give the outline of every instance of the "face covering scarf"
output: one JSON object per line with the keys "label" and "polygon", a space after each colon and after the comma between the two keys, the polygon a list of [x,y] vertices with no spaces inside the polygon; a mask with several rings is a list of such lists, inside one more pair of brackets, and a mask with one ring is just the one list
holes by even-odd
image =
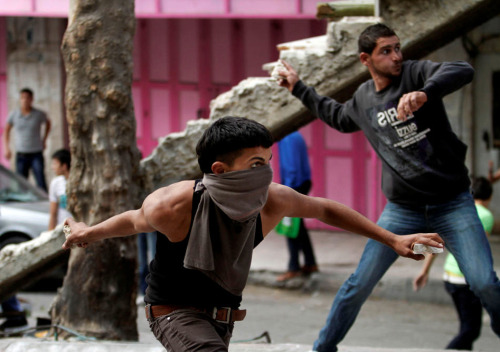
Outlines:
{"label": "face covering scarf", "polygon": [[197,184],[195,191],[203,190],[199,205],[194,217],[186,252],[184,259],[184,267],[201,271],[223,288],[232,294],[240,296],[246,284],[250,268],[255,237],[257,217],[267,200],[269,186],[272,180],[272,170],[269,164],[252,169],[218,174],[205,174],[203,180]]}

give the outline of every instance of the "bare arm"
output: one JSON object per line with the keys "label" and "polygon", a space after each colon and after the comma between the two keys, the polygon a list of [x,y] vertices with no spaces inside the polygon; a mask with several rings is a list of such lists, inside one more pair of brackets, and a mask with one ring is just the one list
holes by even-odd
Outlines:
{"label": "bare arm", "polygon": [[494,172],[493,169],[493,161],[490,160],[489,162],[488,173],[488,178],[491,183],[493,183],[497,182],[500,178],[500,169],[499,169]]}
{"label": "bare arm", "polygon": [[12,127],[13,126],[9,123],[7,123],[5,127],[4,134],[3,133],[4,147],[4,154],[6,159],[10,160],[11,156],[10,141],[10,134]]}
{"label": "bare arm", "polygon": [[422,255],[413,254],[412,245],[416,243],[421,243],[432,246],[438,247],[442,247],[442,241],[437,234],[418,234],[402,236],[397,235],[380,227],[359,213],[348,207],[330,200],[322,199],[317,199],[318,202],[323,203],[324,211],[318,218],[322,222],[345,229],[345,230],[365,236],[378,241],[394,249],[399,255],[419,260],[423,259]]}
{"label": "bare arm", "polygon": [[71,234],[67,238],[63,245],[63,249],[68,249],[75,244],[80,247],[86,247],[88,244],[108,238],[121,237],[127,236],[142,232],[150,232],[154,230],[154,228],[148,224],[141,207],[141,209],[131,210],[114,216],[103,222],[93,226],[88,226],[82,222],[77,223],[74,219],[70,218],[65,221],[65,224],[70,226],[71,230]]}
{"label": "bare arm", "polygon": [[57,223],[58,203],[56,202],[50,202],[49,222],[48,229],[48,230],[52,230],[56,227]]}
{"label": "bare arm", "polygon": [[45,150],[46,146],[46,143],[49,133],[51,129],[51,123],[50,119],[47,118],[45,125],[45,131],[43,139],[43,147]]}
{"label": "bare arm", "polygon": [[[356,211],[340,203],[327,199],[302,195],[285,186],[273,184],[270,190],[268,202],[275,210],[271,216],[271,223],[275,226],[283,216],[309,218],[315,218],[325,223],[378,241],[388,246],[397,252],[399,255],[417,260],[425,259],[423,255],[413,253],[412,249],[413,243],[420,243],[436,247],[443,248],[443,241],[437,234],[433,233],[427,234],[397,235],[380,227]],[[270,231],[270,228],[263,229]]]}
{"label": "bare arm", "polygon": [[194,181],[183,181],[157,190],[151,194],[145,199],[141,208],[136,210],[131,210],[114,216],[100,223],[90,227],[84,223],[78,223],[71,218],[66,220],[65,224],[69,225],[71,232],[63,245],[63,249],[69,249],[73,244],[84,248],[90,243],[109,238],[129,236],[137,233],[159,231],[167,236],[173,243],[182,240],[187,234],[190,225],[193,188]]}
{"label": "bare arm", "polygon": [[431,254],[430,254],[428,255],[427,255],[423,264],[422,269],[418,276],[414,279],[413,283],[413,287],[414,291],[419,291],[417,290],[424,288],[427,283],[430,270],[435,258],[435,255]]}

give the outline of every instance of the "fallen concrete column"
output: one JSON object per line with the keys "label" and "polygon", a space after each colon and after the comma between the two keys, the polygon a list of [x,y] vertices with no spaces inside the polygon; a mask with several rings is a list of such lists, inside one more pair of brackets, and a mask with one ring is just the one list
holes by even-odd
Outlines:
{"label": "fallen concrete column", "polygon": [[0,301],[4,300],[20,290],[39,280],[43,275],[58,267],[67,261],[69,251],[63,251],[61,247],[65,239],[64,232],[63,234],[61,225],[53,231],[44,232],[38,237],[30,241],[9,245],[3,248],[0,252]]}

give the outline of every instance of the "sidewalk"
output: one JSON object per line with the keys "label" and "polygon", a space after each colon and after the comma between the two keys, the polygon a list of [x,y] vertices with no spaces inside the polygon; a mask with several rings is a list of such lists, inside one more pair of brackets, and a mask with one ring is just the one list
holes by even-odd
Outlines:
{"label": "sidewalk", "polygon": [[[288,251],[285,237],[271,232],[265,239],[254,251],[249,284],[260,285],[271,287],[294,289],[299,289],[310,291],[318,290],[336,292],[342,284],[356,268],[367,239],[361,236],[343,232],[310,231],[310,235],[320,272],[312,275],[308,278],[295,278],[284,283],[278,283],[275,279],[277,275],[286,271],[288,259]],[[442,278],[444,261],[446,257],[446,251],[435,259],[427,286],[418,292],[413,292],[412,281],[420,271],[422,263],[406,258],[398,258],[379,283],[372,293],[372,297],[446,304],[452,304],[451,299],[444,289]],[[494,235],[490,238],[495,270],[500,274],[500,235]]]}

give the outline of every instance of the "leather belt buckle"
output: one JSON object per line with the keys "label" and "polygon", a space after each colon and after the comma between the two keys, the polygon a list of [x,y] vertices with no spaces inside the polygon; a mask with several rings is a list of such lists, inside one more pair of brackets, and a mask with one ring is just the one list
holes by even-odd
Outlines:
{"label": "leather belt buckle", "polygon": [[[213,308],[212,317],[216,322],[228,324],[231,322],[232,308],[228,307],[221,307],[219,308],[215,307]],[[224,311],[226,312],[226,316],[225,319],[217,319],[217,314],[218,312],[222,312]]]}

